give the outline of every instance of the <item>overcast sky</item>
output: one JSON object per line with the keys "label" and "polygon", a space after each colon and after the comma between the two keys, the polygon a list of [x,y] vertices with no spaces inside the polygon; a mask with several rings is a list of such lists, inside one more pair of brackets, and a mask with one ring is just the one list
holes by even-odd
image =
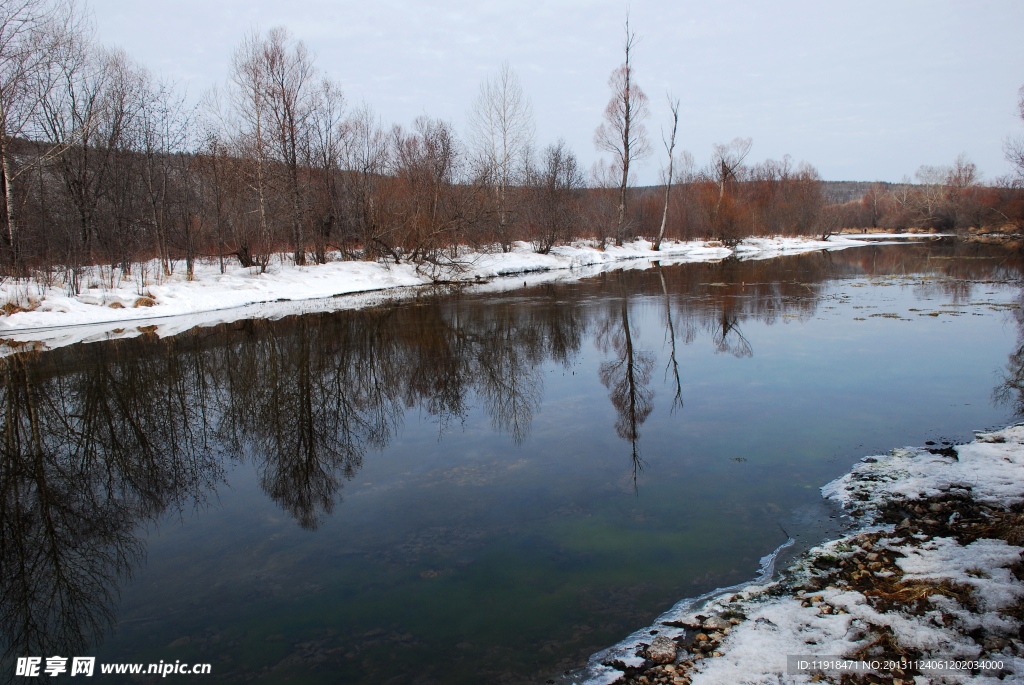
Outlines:
{"label": "overcast sky", "polygon": [[[642,39],[635,52],[636,78],[653,103],[649,131],[656,140],[669,115],[664,93],[671,91],[683,101],[678,146],[706,162],[713,143],[752,136],[752,159],[791,157],[813,163],[826,180],[899,180],[922,165],[948,164],[965,151],[990,180],[1009,171],[1000,148],[1007,135],[1024,135],[1024,125],[1016,116],[1017,89],[1024,84],[1024,1],[904,2],[656,2],[650,1],[474,2],[309,0],[179,0],[157,4],[135,0],[89,0],[101,42],[122,47],[157,74],[179,81],[194,96],[226,77],[232,51],[247,31],[284,25],[316,52],[316,65],[341,83],[350,104],[369,103],[387,123],[407,124],[422,113],[449,120],[463,133],[466,114],[482,80],[507,60],[519,74],[535,111],[539,147],[564,136],[587,167],[598,158],[592,137],[609,97],[608,76],[622,60],[623,21],[629,8],[631,26]],[[655,182],[664,151],[645,162],[639,181]]]}

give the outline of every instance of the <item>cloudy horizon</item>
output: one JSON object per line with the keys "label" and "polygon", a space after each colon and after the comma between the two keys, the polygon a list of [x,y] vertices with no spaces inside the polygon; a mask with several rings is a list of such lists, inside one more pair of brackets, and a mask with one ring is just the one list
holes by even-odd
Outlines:
{"label": "cloudy horizon", "polygon": [[[635,57],[637,79],[653,103],[648,129],[655,143],[668,120],[667,91],[682,99],[678,148],[690,151],[700,165],[709,158],[712,145],[740,137],[753,137],[752,160],[791,158],[813,164],[825,180],[898,181],[923,165],[951,164],[959,153],[966,153],[990,181],[1010,171],[1001,151],[1004,139],[1024,132],[1016,113],[1017,90],[1024,82],[1024,47],[1015,35],[1024,18],[1024,6],[1007,2],[828,5],[800,2],[770,8],[747,2],[728,6],[683,6],[658,2],[571,2],[534,4],[390,1],[362,5],[314,0],[299,7],[260,0],[204,3],[193,0],[153,7],[117,0],[92,0],[89,5],[101,42],[122,47],[154,73],[176,81],[194,97],[226,78],[232,52],[248,31],[283,25],[317,54],[316,67],[340,82],[350,106],[369,103],[386,123],[408,124],[422,113],[449,120],[464,134],[466,115],[481,82],[507,60],[519,74],[534,109],[539,147],[563,136],[587,167],[600,158],[592,139],[609,96],[607,77],[620,62],[623,24],[628,8],[632,27],[641,38]],[[666,153],[656,143],[655,152],[640,168],[638,183],[655,183]]]}

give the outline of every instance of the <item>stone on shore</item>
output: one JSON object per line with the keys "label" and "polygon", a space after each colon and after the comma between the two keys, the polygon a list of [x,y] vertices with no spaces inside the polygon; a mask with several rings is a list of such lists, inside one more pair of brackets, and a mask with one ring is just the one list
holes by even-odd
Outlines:
{"label": "stone on shore", "polygon": [[647,657],[656,664],[665,664],[674,662],[677,654],[677,647],[675,642],[669,638],[664,636],[656,636],[647,650]]}

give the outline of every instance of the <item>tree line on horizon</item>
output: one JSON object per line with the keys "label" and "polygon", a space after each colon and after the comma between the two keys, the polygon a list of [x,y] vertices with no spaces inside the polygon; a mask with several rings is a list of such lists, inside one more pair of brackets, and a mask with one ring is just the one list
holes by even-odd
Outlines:
{"label": "tree line on horizon", "polygon": [[422,115],[409,126],[386,125],[368,105],[349,106],[340,85],[317,69],[310,51],[283,28],[248,34],[235,49],[226,81],[192,106],[175,84],[157,78],[123,51],[100,46],[80,8],[66,0],[10,0],[0,6],[0,276],[33,277],[78,293],[86,268],[102,264],[127,275],[139,264],[153,259],[165,277],[182,263],[189,278],[200,259],[265,270],[277,254],[297,265],[340,259],[393,260],[427,267],[457,266],[466,248],[510,250],[515,242],[528,241],[538,253],[577,238],[593,238],[602,246],[644,236],[659,246],[663,239],[718,239],[730,244],[753,235],[820,235],[851,227],[955,229],[1009,224],[1021,228],[1024,159],[1016,142],[1006,145],[1018,175],[984,187],[974,166],[963,156],[950,169],[922,167],[917,184],[874,185],[862,200],[840,205],[829,202],[815,167],[786,158],[749,164],[750,138],[714,146],[710,160],[700,167],[689,152],[676,153],[679,101],[670,97],[671,135],[663,138],[662,184],[656,187],[634,188],[635,164],[655,151],[644,125],[650,120],[649,102],[634,78],[633,54],[636,38],[626,23],[623,64],[609,78],[611,98],[593,140],[611,158],[586,171],[564,139],[536,149],[532,109],[514,70],[507,64],[483,83],[469,112],[467,132],[461,138],[449,122]]}

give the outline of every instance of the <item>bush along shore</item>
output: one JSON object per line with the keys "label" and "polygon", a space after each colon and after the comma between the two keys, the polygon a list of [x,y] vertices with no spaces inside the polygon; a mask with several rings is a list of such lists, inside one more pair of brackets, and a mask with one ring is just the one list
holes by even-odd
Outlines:
{"label": "bush along shore", "polygon": [[1024,423],[995,432],[978,434],[969,445],[896,449],[889,455],[863,458],[848,474],[822,488],[823,496],[838,502],[858,524],[857,533],[814,547],[791,564],[776,581],[756,583],[678,604],[647,630],[638,632],[619,645],[594,655],[585,671],[560,677],[563,682],[654,684],[814,683],[970,683],[1024,682],[1024,435]]}

